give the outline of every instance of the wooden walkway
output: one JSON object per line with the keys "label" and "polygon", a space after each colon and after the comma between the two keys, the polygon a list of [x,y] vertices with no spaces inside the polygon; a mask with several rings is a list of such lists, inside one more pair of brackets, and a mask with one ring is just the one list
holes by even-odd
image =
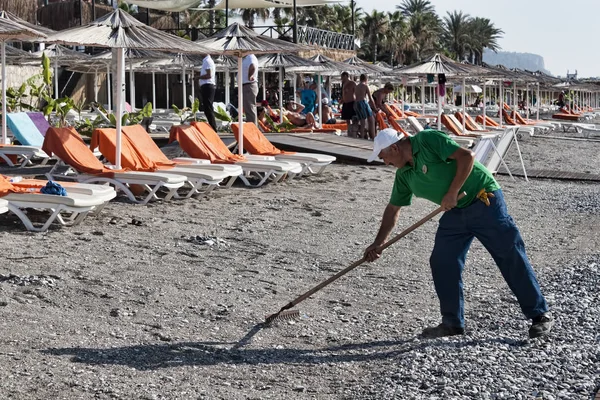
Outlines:
{"label": "wooden walkway", "polygon": [[339,161],[362,163],[366,163],[372,152],[373,142],[362,139],[352,138],[323,133],[309,133],[305,134],[268,134],[267,137],[275,146],[283,150],[303,152],[316,152],[336,156]]}
{"label": "wooden walkway", "polygon": [[[528,178],[551,179],[563,180],[578,181],[583,181],[600,182],[600,175],[596,174],[576,172],[535,169],[528,169],[527,174]],[[511,171],[514,176],[524,177],[523,171],[517,171],[515,172]],[[503,171],[497,173],[503,175],[508,175],[508,173]]]}

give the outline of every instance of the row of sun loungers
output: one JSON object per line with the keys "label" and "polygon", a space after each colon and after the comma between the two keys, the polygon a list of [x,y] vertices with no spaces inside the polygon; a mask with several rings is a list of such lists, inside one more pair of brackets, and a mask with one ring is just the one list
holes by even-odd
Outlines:
{"label": "row of sun loungers", "polygon": [[[28,179],[12,182],[6,177],[0,175],[0,196],[3,200],[0,211],[14,213],[30,231],[44,231],[57,222],[62,225],[74,225],[80,223],[88,214],[97,214],[111,200],[116,197],[117,191],[124,193],[130,201],[141,204],[157,199],[188,198],[206,194],[216,188],[229,188],[238,177],[246,186],[257,187],[269,181],[274,183],[311,173],[320,173],[328,165],[335,161],[335,157],[316,154],[283,152],[272,145],[253,124],[245,125],[244,144],[247,150],[256,151],[256,155],[242,156],[233,154],[208,124],[196,123],[189,127],[177,126],[172,128],[170,140],[179,142],[183,149],[190,157],[169,160],[140,125],[122,127],[122,141],[121,168],[116,170],[116,129],[98,129],[93,134],[90,147],[86,145],[80,135],[72,128],[48,128],[44,135],[40,150],[47,158],[52,157],[58,160],[47,175],[49,180],[61,179],[59,183],[66,189],[67,196],[39,193],[46,181]],[[28,207],[50,211],[48,217],[43,223],[33,223],[25,211]],[[103,164],[93,152],[96,148],[110,164]]]}

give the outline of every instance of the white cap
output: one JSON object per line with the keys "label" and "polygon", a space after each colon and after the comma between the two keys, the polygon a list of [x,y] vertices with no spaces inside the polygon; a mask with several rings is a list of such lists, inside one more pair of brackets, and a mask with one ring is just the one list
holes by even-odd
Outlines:
{"label": "white cap", "polygon": [[384,149],[397,142],[401,139],[397,131],[391,128],[387,128],[378,132],[374,140],[373,149],[372,155],[368,158],[367,162],[380,161],[379,157],[379,153]]}

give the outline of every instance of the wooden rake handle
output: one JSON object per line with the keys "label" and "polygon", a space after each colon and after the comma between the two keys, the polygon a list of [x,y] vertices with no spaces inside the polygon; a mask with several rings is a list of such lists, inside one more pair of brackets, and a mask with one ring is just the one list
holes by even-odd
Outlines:
{"label": "wooden rake handle", "polygon": [[[296,298],[281,308],[280,312],[292,308],[307,298],[357,267],[366,261],[366,257],[363,257],[316,286]],[[439,207],[409,227],[379,247],[378,250],[382,251],[395,243],[399,240],[419,227],[443,211],[442,207]],[[461,192],[456,200],[459,200],[466,196],[466,192]]]}

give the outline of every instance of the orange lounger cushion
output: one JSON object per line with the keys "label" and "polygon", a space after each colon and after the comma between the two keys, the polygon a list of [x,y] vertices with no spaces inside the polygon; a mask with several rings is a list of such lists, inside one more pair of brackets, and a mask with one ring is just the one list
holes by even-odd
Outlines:
{"label": "orange lounger cushion", "polygon": [[[126,135],[122,135],[121,142],[121,165],[125,168],[135,171],[154,172],[161,168],[148,158],[145,154],[141,152],[132,144],[130,139]],[[92,150],[98,147],[100,151],[113,165],[116,164],[116,129],[112,128],[102,128],[93,131],[90,147]]]}
{"label": "orange lounger cushion", "polygon": [[[275,147],[265,136],[254,123],[244,123],[243,128],[243,145],[251,154],[271,156],[282,154],[296,154],[293,152],[285,152]],[[240,141],[239,123],[233,123],[232,128],[235,137],[238,142]]]}
{"label": "orange lounger cushion", "polygon": [[69,165],[73,166],[76,170],[84,173],[109,177],[113,177],[115,172],[124,172],[124,170],[112,170],[103,165],[93,154],[83,141],[79,134],[72,128],[49,128],[44,139],[42,150],[50,156],[55,155]]}
{"label": "orange lounger cushion", "polygon": [[[489,116],[485,116],[485,125],[488,126],[499,127],[500,125],[494,120],[490,117]],[[477,115],[476,117],[476,121],[478,124],[482,124],[484,123],[484,119],[482,115]]]}
{"label": "orange lounger cushion", "polygon": [[[214,143],[207,138],[206,133],[210,136],[210,132],[208,129],[204,130],[203,123],[198,124],[189,126],[187,125],[172,126],[170,133],[169,142],[178,141],[181,148],[192,158],[205,159],[210,160],[211,163],[230,164],[240,161],[246,161],[245,157],[233,154],[217,136],[218,143]],[[203,131],[202,132],[196,127],[200,127]],[[207,124],[211,131],[213,129]]]}

